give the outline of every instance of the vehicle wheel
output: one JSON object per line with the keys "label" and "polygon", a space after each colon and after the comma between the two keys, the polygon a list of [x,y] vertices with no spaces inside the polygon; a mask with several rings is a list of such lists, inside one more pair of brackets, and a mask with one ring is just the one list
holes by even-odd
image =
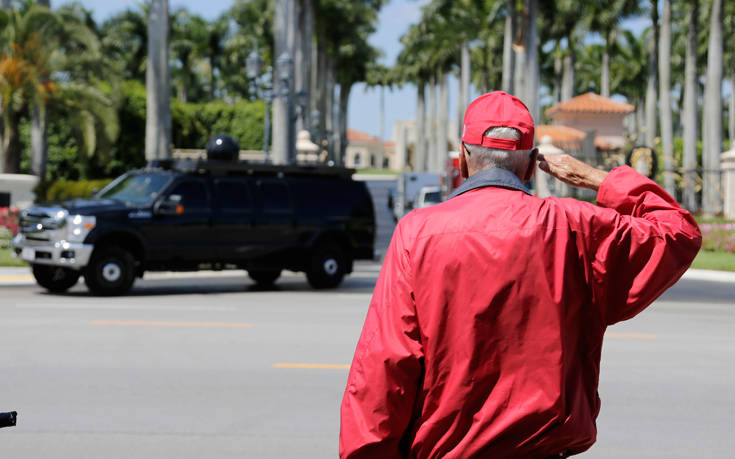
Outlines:
{"label": "vehicle wheel", "polygon": [[311,259],[306,273],[307,279],[312,287],[318,289],[333,288],[338,286],[343,279],[348,262],[346,254],[337,244],[319,245],[313,250]]}
{"label": "vehicle wheel", "polygon": [[270,286],[279,278],[281,274],[281,270],[248,270],[249,277],[259,285],[264,286]]}
{"label": "vehicle wheel", "polygon": [[66,291],[77,283],[80,276],[79,272],[69,268],[36,264],[32,264],[32,270],[33,274],[38,284],[42,287],[53,293],[62,293]]}
{"label": "vehicle wheel", "polygon": [[114,247],[109,247],[94,253],[91,260],[84,273],[85,282],[90,291],[95,295],[108,296],[120,295],[125,293],[130,290],[135,279],[135,261],[132,255],[128,252],[120,248]]}

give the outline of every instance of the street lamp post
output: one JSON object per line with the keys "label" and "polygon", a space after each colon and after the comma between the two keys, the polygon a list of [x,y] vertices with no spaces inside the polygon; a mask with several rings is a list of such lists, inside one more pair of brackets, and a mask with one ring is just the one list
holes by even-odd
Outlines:
{"label": "street lamp post", "polygon": [[[294,94],[291,89],[291,85],[294,78],[293,59],[288,53],[282,53],[276,61],[275,70],[276,84],[274,89],[273,69],[269,66],[261,77],[263,61],[255,49],[246,60],[246,72],[251,84],[251,92],[253,96],[263,99],[267,103],[265,118],[264,147],[266,162],[270,161],[269,150],[271,123],[270,113],[274,99],[281,99],[286,111],[285,122],[285,126],[278,125],[279,121],[276,121],[279,136],[284,136],[278,138],[280,146],[285,144],[286,152],[285,162],[291,163],[295,161],[296,157],[295,145],[296,141],[295,124],[299,116],[303,116],[307,98],[307,94],[304,90]],[[299,114],[294,113],[296,104],[299,108]]]}
{"label": "street lamp post", "polygon": [[262,98],[266,103],[266,109],[264,119],[264,134],[263,138],[264,160],[266,163],[270,162],[269,152],[270,142],[271,118],[270,118],[272,103],[275,96],[273,91],[272,82],[272,70],[269,66],[263,75],[261,75],[263,61],[257,51],[253,50],[246,60],[246,74],[250,81],[250,89],[251,95],[255,98]]}

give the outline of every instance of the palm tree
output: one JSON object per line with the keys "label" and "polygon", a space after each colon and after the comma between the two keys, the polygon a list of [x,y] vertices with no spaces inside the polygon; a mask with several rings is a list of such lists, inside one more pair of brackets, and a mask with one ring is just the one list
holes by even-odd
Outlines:
{"label": "palm tree", "polygon": [[723,4],[722,0],[713,0],[710,18],[709,39],[707,57],[707,67],[703,114],[704,121],[702,130],[703,138],[703,212],[705,216],[712,217],[721,211],[722,204],[720,190],[720,158],[722,139],[722,103],[721,99],[723,60],[723,45],[722,24]]}
{"label": "palm tree", "polygon": [[572,0],[559,0],[552,2],[540,2],[540,17],[554,18],[550,25],[550,30],[546,31],[550,38],[564,43],[562,63],[562,77],[560,93],[561,100],[567,100],[575,95],[576,79],[575,75],[577,55],[578,51],[581,47],[585,32],[591,19],[591,6],[586,2],[580,2]]}
{"label": "palm tree", "polygon": [[513,41],[516,33],[515,27],[516,25],[516,0],[506,0],[506,8],[504,24],[503,47],[503,67],[501,89],[509,94],[514,92],[513,84],[514,78],[513,72],[514,68],[514,54],[512,48]]}
{"label": "palm tree", "polygon": [[171,153],[170,149],[171,141],[170,78],[168,55],[169,19],[168,0],[153,0],[150,5],[148,24],[148,57],[146,73],[146,86],[147,90],[146,109],[146,132],[145,153],[148,160],[169,158]]}
{"label": "palm tree", "polygon": [[643,110],[647,83],[646,78],[648,70],[646,61],[647,57],[646,45],[652,29],[648,28],[639,37],[629,30],[623,30],[618,37],[618,53],[611,63],[611,73],[613,77],[611,83],[611,89],[613,93],[619,93],[625,95],[630,103],[636,106],[637,143],[641,143],[643,136],[644,115]]}
{"label": "palm tree", "polygon": [[598,0],[592,4],[591,23],[591,29],[600,33],[604,43],[600,73],[600,94],[606,97],[610,97],[610,55],[615,52],[616,37],[618,25],[620,21],[640,12],[638,0]]}
{"label": "palm tree", "polygon": [[664,165],[664,185],[667,192],[672,196],[676,195],[674,171],[673,142],[673,130],[672,111],[670,94],[671,88],[670,84],[671,64],[671,0],[664,0],[661,21],[659,56],[659,93],[661,116],[660,116]]}
{"label": "palm tree", "polygon": [[698,93],[697,52],[698,0],[689,0],[686,43],[684,98],[684,107],[682,119],[683,129],[683,164],[685,181],[684,188],[684,206],[691,211],[697,210],[697,196],[696,192],[697,182],[697,145],[698,123]]}
{"label": "palm tree", "polygon": [[207,38],[207,25],[205,20],[199,16],[189,13],[186,9],[180,8],[172,15],[171,30],[171,51],[177,65],[173,68],[172,85],[179,99],[183,102],[198,98],[201,85],[198,80],[197,67],[199,60],[198,52]]}
{"label": "palm tree", "polygon": [[384,147],[385,134],[384,130],[385,126],[385,88],[392,89],[394,84],[392,72],[386,67],[379,64],[375,63],[369,66],[366,76],[366,88],[378,88],[380,92],[379,132],[378,139],[380,143],[379,148],[379,154],[376,162],[378,168],[383,168],[384,158]]}
{"label": "palm tree", "polygon": [[129,9],[113,16],[103,23],[101,29],[103,52],[110,60],[118,62],[122,65],[121,74],[126,79],[134,79],[144,83],[146,78],[146,64],[148,45],[148,24],[147,20],[149,7],[147,5],[136,10]]}
{"label": "palm tree", "polygon": [[657,0],[650,0],[652,28],[652,32],[649,38],[648,53],[648,72],[645,102],[646,136],[646,142],[649,146],[654,147],[656,137],[657,103],[656,90],[658,75],[657,69],[659,32],[658,25],[658,11]]}
{"label": "palm tree", "polygon": [[[95,149],[99,120],[113,118],[108,115],[114,112],[110,99],[97,88],[104,61],[100,51],[100,45],[94,32],[85,26],[83,19],[73,7],[66,7],[57,12],[52,12],[47,8],[31,4],[22,8],[0,13],[0,24],[4,24],[0,38],[0,89],[4,131],[3,148],[5,155],[3,166],[6,172],[19,172],[20,152],[19,126],[21,117],[30,109],[32,118],[31,136],[33,148],[32,162],[35,173],[43,178],[45,174],[45,140],[49,108],[56,112],[71,112],[72,126],[79,132],[85,146]],[[116,134],[116,121],[111,119],[109,129],[103,131],[113,138]]]}
{"label": "palm tree", "polygon": [[201,44],[201,48],[200,53],[207,58],[209,66],[209,97],[210,101],[215,100],[215,94],[218,88],[217,78],[220,68],[220,62],[224,54],[224,43],[229,31],[229,21],[226,15],[222,15],[221,17],[206,24],[206,34],[205,39]]}

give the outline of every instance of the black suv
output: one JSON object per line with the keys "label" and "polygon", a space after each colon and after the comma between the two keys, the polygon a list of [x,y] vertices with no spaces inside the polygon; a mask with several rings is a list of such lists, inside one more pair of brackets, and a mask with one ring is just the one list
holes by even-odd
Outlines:
{"label": "black suv", "polygon": [[156,161],[144,169],[132,171],[118,178],[90,199],[63,202],[57,205],[34,206],[21,213],[19,233],[12,242],[16,256],[31,263],[34,276],[39,285],[53,292],[62,292],[74,286],[81,275],[91,292],[100,295],[124,294],[145,271],[190,271],[202,269],[245,269],[256,284],[271,285],[284,270],[304,271],[313,288],[331,288],[339,285],[345,274],[352,272],[353,259],[372,259],[375,234],[375,217],[371,198],[365,183],[352,180],[353,170],[323,166],[299,167],[224,161],[184,161]]}

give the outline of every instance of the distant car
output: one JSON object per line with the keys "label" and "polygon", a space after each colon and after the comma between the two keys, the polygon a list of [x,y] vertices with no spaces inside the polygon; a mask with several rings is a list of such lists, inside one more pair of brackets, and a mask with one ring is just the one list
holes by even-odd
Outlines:
{"label": "distant car", "polygon": [[442,198],[441,189],[439,186],[425,186],[420,189],[417,196],[416,201],[416,208],[428,207],[442,202]]}
{"label": "distant car", "polygon": [[284,269],[303,271],[314,288],[335,288],[353,268],[353,259],[373,259],[375,220],[372,200],[364,182],[353,181],[351,169],[315,166],[311,167],[279,166],[227,161],[167,161],[124,174],[90,199],[68,201],[52,205],[35,206],[21,212],[19,233],[12,242],[15,255],[31,264],[33,274],[39,285],[53,292],[63,292],[75,285],[81,275],[92,293],[102,295],[125,294],[145,271],[184,271],[236,268],[247,270],[250,277],[258,284],[272,284]]}

